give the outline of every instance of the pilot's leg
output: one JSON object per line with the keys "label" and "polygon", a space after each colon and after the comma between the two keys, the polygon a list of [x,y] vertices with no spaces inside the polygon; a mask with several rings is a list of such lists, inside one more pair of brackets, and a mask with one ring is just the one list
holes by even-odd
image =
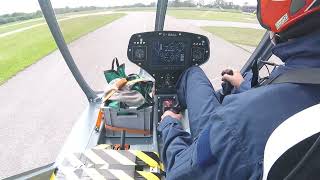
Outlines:
{"label": "pilot's leg", "polygon": [[188,108],[188,113],[191,133],[193,137],[197,137],[200,131],[204,128],[207,123],[209,119],[209,114],[213,112],[217,107],[221,105],[219,101],[215,91],[211,83],[203,71],[200,67],[195,67],[195,66],[186,70],[182,75],[179,80],[177,84],[177,92],[180,104],[184,108]]}

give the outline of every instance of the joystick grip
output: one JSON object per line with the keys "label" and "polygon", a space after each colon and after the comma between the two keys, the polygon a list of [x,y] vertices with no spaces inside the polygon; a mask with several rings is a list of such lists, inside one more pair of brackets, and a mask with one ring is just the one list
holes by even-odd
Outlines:
{"label": "joystick grip", "polygon": [[[221,84],[222,88],[222,94],[225,96],[231,94],[232,89],[234,88],[232,84],[230,82],[226,81],[225,81]],[[228,69],[224,70],[221,74],[222,76],[226,74],[230,75],[234,75],[233,71],[231,69]]]}

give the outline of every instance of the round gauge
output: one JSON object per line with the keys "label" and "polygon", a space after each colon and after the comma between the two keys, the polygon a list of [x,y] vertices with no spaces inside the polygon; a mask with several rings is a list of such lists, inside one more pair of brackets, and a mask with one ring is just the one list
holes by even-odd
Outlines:
{"label": "round gauge", "polygon": [[144,59],[145,55],[145,51],[142,49],[136,49],[135,53],[134,51],[134,57],[135,55],[136,59]]}
{"label": "round gauge", "polygon": [[203,49],[194,49],[193,52],[193,56],[192,54],[193,59],[198,60],[199,60],[203,59],[204,55],[203,51],[201,50]]}

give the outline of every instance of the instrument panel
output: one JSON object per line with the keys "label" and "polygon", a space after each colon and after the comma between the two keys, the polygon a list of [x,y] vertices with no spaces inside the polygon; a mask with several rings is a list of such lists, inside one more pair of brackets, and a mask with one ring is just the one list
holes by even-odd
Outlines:
{"label": "instrument panel", "polygon": [[195,65],[197,66],[205,63],[210,58],[210,43],[207,37],[202,35],[185,32],[171,31],[154,31],[152,32],[147,32],[134,34],[130,39],[127,52],[128,59],[145,70],[155,78],[156,82],[156,93],[158,92],[163,94],[170,93],[174,93],[175,89],[175,84],[182,72],[188,68]]}

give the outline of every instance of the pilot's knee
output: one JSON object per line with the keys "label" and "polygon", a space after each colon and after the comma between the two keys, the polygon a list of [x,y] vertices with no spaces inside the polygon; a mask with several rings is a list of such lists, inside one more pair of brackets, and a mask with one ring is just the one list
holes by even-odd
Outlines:
{"label": "pilot's knee", "polygon": [[198,66],[193,66],[189,68],[188,69],[186,73],[186,77],[188,80],[189,81],[199,80],[207,77],[206,76],[206,75],[202,69]]}
{"label": "pilot's knee", "polygon": [[191,67],[184,71],[184,72],[179,79],[177,83],[177,89],[181,89],[181,86],[184,87],[186,86],[187,82],[193,81],[197,79],[200,79],[198,78],[204,76],[205,78],[205,74],[201,68],[197,66],[193,66]]}
{"label": "pilot's knee", "polygon": [[193,66],[189,68],[183,73],[183,76],[190,78],[190,76],[194,75],[203,74],[204,76],[204,73],[202,69],[198,66]]}
{"label": "pilot's knee", "polygon": [[190,72],[192,73],[193,72],[203,72],[203,70],[198,66],[191,66],[191,67],[186,70]]}

